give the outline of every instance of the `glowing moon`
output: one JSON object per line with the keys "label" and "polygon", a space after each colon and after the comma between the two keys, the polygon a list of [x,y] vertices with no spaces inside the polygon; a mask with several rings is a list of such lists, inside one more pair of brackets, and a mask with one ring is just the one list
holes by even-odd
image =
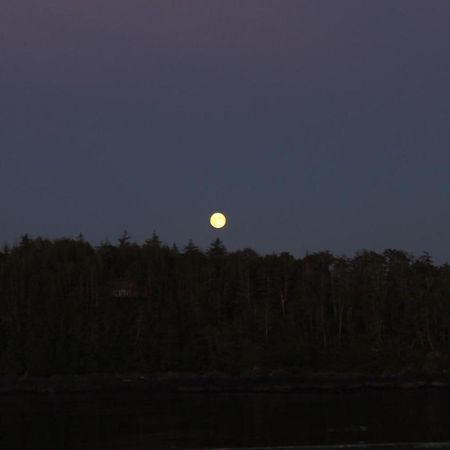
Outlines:
{"label": "glowing moon", "polygon": [[219,229],[224,227],[225,226],[227,221],[225,215],[219,212],[216,212],[210,216],[210,223],[212,227]]}

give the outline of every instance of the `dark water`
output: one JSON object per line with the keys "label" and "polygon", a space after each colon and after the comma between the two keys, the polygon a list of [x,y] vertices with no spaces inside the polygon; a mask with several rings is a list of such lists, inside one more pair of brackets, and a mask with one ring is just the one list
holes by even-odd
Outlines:
{"label": "dark water", "polygon": [[450,441],[450,390],[419,390],[415,391],[376,391],[353,393],[281,394],[116,394],[29,395],[0,397],[0,449],[43,449],[60,450],[83,449],[144,450],[159,449],[292,446],[400,442],[433,442]]}

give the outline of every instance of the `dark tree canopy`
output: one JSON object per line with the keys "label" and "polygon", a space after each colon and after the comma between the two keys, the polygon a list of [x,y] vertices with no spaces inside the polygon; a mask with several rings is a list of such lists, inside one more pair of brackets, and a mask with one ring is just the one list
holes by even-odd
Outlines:
{"label": "dark tree canopy", "polygon": [[389,249],[381,254],[363,250],[350,258],[334,256],[329,252],[312,253],[299,260],[288,253],[261,255],[248,248],[230,253],[218,238],[205,253],[190,241],[182,250],[164,245],[155,233],[141,245],[134,243],[125,230],[116,245],[105,241],[95,248],[82,238],[49,240],[25,235],[15,247],[4,246],[0,254],[0,372],[4,374],[36,374],[135,371],[180,371],[201,372],[214,370],[232,373],[281,369],[379,372],[428,368],[432,360],[435,368],[447,366],[450,346],[450,266],[435,266],[428,254],[415,258],[404,251]]}

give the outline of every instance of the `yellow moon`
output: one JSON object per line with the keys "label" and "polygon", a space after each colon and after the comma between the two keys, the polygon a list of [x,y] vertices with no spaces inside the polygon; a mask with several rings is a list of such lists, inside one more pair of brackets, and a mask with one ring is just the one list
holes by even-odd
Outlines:
{"label": "yellow moon", "polygon": [[224,227],[226,224],[226,220],[227,222],[225,215],[219,212],[215,212],[215,213],[211,215],[210,219],[210,223],[212,227],[217,228],[219,229]]}

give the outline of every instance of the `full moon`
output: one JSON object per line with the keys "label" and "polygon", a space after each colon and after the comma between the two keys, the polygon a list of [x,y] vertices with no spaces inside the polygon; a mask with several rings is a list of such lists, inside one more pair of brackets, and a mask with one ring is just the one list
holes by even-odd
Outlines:
{"label": "full moon", "polygon": [[227,221],[225,215],[219,212],[216,212],[212,214],[210,218],[210,223],[212,227],[219,229],[224,227]]}

